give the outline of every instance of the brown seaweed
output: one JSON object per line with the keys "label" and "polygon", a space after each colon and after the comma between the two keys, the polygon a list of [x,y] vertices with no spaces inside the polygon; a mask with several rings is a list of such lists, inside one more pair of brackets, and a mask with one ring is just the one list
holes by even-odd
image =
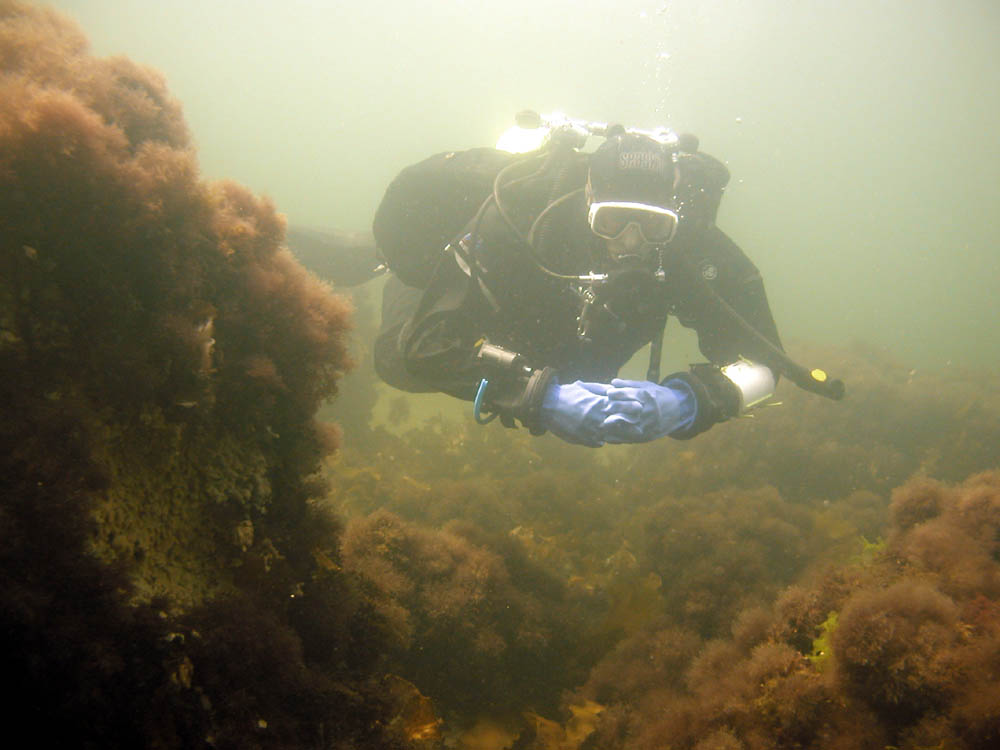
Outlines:
{"label": "brown seaweed", "polygon": [[0,8],[0,521],[4,540],[0,561],[0,622],[5,638],[3,673],[18,688],[5,704],[6,713],[40,742],[81,747],[334,747],[410,747],[410,738],[390,725],[400,706],[380,688],[374,666],[385,646],[364,626],[372,611],[337,566],[339,524],[313,501],[325,491],[314,475],[321,459],[337,446],[337,433],[313,419],[320,402],[336,393],[337,378],[350,365],[345,346],[350,306],[297,264],[283,247],[283,221],[271,203],[233,183],[202,183],[181,114],[157,73],[122,59],[92,59],[78,30],[53,12],[2,0]]}

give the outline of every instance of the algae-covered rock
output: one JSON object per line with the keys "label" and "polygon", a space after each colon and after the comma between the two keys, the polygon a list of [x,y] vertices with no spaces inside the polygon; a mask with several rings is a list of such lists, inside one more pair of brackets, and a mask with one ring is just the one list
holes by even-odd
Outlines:
{"label": "algae-covered rock", "polygon": [[0,0],[0,534],[0,623],[5,639],[2,673],[19,689],[4,705],[37,743],[77,747],[404,747],[407,739],[386,734],[394,710],[369,675],[381,646],[360,624],[369,612],[336,564],[338,524],[310,502],[323,491],[312,475],[337,443],[337,431],[313,418],[350,363],[344,345],[351,307],[296,262],[283,244],[284,221],[270,202],[231,182],[202,182],[180,109],[156,72],[123,59],[94,59],[79,31],[57,14],[10,0]]}

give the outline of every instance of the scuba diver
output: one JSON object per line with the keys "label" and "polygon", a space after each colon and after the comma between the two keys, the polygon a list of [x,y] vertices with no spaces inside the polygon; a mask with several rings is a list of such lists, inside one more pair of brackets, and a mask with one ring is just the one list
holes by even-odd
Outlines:
{"label": "scuba diver", "polygon": [[[730,173],[720,161],[699,151],[697,138],[663,129],[646,131],[526,112],[494,148],[439,154],[404,170],[388,188],[374,220],[374,243],[392,273],[384,289],[381,328],[374,347],[376,373],[389,385],[408,392],[444,392],[473,403],[474,418],[483,424],[497,417],[509,428],[519,423],[535,434],[550,432],[571,443],[589,446],[650,441],[666,436],[685,440],[769,401],[780,375],[822,395],[840,399],[844,386],[819,370],[807,371],[784,354],[758,269],[715,224],[716,212]],[[708,361],[660,379],[658,371],[664,327],[670,315],[697,332],[700,351]],[[645,345],[651,345],[650,366],[644,382],[618,379],[618,370]],[[593,134],[605,138],[594,152],[581,150]],[[530,140],[527,147],[510,144],[519,137]]]}

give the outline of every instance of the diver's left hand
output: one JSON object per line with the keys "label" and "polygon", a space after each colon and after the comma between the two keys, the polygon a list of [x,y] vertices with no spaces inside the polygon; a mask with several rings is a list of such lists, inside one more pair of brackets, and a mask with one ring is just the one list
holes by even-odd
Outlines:
{"label": "diver's left hand", "polygon": [[691,389],[682,380],[668,380],[663,386],[647,381],[637,381],[613,379],[605,394],[610,402],[630,402],[640,407],[609,414],[600,428],[601,438],[608,443],[635,443],[652,441],[688,426],[696,418],[698,407],[697,399]]}

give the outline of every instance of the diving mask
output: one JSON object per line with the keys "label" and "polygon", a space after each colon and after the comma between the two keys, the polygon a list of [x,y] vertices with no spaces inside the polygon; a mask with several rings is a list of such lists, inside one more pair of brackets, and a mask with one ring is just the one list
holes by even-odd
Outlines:
{"label": "diving mask", "polygon": [[669,209],[644,203],[607,201],[592,203],[589,208],[588,219],[591,229],[597,236],[610,240],[617,240],[633,225],[637,227],[645,243],[658,244],[668,243],[673,239],[677,228],[678,214]]}

